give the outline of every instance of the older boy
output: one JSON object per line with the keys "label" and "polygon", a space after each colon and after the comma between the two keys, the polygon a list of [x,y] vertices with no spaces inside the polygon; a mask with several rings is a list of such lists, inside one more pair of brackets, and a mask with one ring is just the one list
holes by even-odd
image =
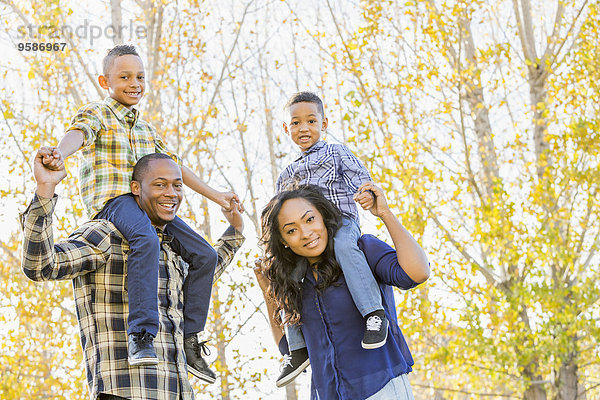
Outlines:
{"label": "older boy", "polygon": [[[367,181],[371,181],[369,173],[362,164],[344,145],[327,143],[321,139],[321,133],[326,131],[328,121],[324,114],[323,103],[317,95],[309,92],[301,92],[293,95],[286,105],[290,117],[289,124],[284,123],[283,128],[301,152],[300,156],[281,173],[276,184],[276,189],[278,193],[295,184],[312,184],[320,187],[324,195],[340,209],[344,216],[342,225],[334,237],[335,253],[336,258],[341,267],[350,292],[357,308],[365,320],[365,330],[361,346],[366,349],[375,349],[384,345],[387,338],[388,324],[383,308],[380,291],[364,255],[357,244],[360,235],[359,218],[355,201],[366,209],[371,208],[373,204],[373,198],[370,192],[357,193],[360,186]],[[289,356],[284,359],[283,370],[276,382],[277,386],[287,385],[309,364],[306,346],[299,326],[287,326],[287,335],[290,351]]]}
{"label": "older boy", "polygon": [[[140,102],[145,90],[145,75],[143,63],[133,45],[119,45],[109,51],[103,62],[103,73],[98,79],[100,86],[107,90],[109,96],[102,101],[83,106],[76,114],[57,148],[53,148],[52,157],[44,158],[44,166],[55,170],[62,167],[63,160],[81,148],[79,171],[79,185],[83,203],[90,217],[110,220],[129,242],[127,286],[129,299],[128,334],[129,339],[128,352],[130,366],[158,364],[157,356],[152,342],[158,331],[157,285],[160,245],[149,217],[171,212],[175,205],[168,197],[144,213],[129,194],[133,166],[141,157],[154,152],[169,154],[180,165],[184,184],[228,210],[239,201],[234,193],[217,191],[208,186],[188,168],[181,165],[179,158],[168,151],[152,126],[140,118],[138,110],[133,107]],[[165,227],[167,232],[175,238],[171,247],[190,265],[184,288],[184,341],[190,373],[209,383],[215,382],[215,375],[203,360],[196,334],[204,329],[209,307],[213,275],[217,260],[216,252],[207,242],[177,217]],[[152,185],[158,191],[162,189],[162,183],[158,181]]]}

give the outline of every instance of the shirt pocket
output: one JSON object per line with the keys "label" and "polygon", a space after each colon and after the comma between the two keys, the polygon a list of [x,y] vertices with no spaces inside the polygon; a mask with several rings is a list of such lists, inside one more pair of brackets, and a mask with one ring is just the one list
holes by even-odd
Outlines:
{"label": "shirt pocket", "polygon": [[334,159],[329,155],[325,155],[318,158],[312,162],[312,171],[313,177],[322,180],[330,182],[336,180],[337,174],[337,167]]}

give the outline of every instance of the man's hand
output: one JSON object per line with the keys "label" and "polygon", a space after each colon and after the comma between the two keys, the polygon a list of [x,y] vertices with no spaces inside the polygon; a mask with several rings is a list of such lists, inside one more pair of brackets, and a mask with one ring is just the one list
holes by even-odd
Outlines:
{"label": "man's hand", "polygon": [[238,208],[239,212],[242,213],[244,212],[244,208],[242,203],[240,202],[239,198],[236,193],[230,192],[220,192],[218,197],[217,204],[221,206],[224,210],[231,210],[234,208]]}
{"label": "man's hand", "polygon": [[37,152],[34,159],[34,177],[37,184],[36,193],[40,196],[46,198],[53,198],[55,187],[67,176],[64,166],[64,164],[60,163],[61,168],[57,170],[52,170],[46,167],[44,160],[49,160],[53,159],[54,148],[50,147],[42,147]]}
{"label": "man's hand", "polygon": [[58,147],[43,147],[48,150],[44,155],[42,159],[42,164],[47,168],[53,171],[59,171],[64,169],[64,159]]}
{"label": "man's hand", "polygon": [[223,207],[222,206],[221,210],[229,223],[231,225],[239,232],[243,232],[244,225],[242,216],[241,215],[242,211],[241,206],[237,201],[232,201],[232,205],[229,210]]}

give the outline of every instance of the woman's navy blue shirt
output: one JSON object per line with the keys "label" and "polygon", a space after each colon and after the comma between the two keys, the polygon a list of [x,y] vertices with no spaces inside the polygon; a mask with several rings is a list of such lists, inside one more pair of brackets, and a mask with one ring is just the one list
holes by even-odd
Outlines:
{"label": "woman's navy blue shirt", "polygon": [[322,400],[349,400],[364,399],[376,393],[395,377],[412,371],[413,359],[397,322],[394,295],[391,285],[404,289],[409,289],[418,285],[404,272],[398,262],[396,252],[392,247],[371,235],[363,235],[359,241],[359,246],[364,253],[381,290],[383,304],[387,318],[390,322],[387,341],[381,348],[366,350],[360,346],[366,323],[354,304],[343,275],[339,279],[336,284],[330,286],[320,293],[316,291],[316,280],[308,267],[301,284],[303,292],[301,319],[302,323],[301,328],[307,345],[312,371],[311,398]]}

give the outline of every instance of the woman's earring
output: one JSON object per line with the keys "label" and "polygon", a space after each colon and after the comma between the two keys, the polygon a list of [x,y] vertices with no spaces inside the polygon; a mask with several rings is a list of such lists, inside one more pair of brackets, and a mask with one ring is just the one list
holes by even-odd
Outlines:
{"label": "woman's earring", "polygon": [[284,249],[285,247],[286,249],[290,247],[288,245],[284,245]]}

